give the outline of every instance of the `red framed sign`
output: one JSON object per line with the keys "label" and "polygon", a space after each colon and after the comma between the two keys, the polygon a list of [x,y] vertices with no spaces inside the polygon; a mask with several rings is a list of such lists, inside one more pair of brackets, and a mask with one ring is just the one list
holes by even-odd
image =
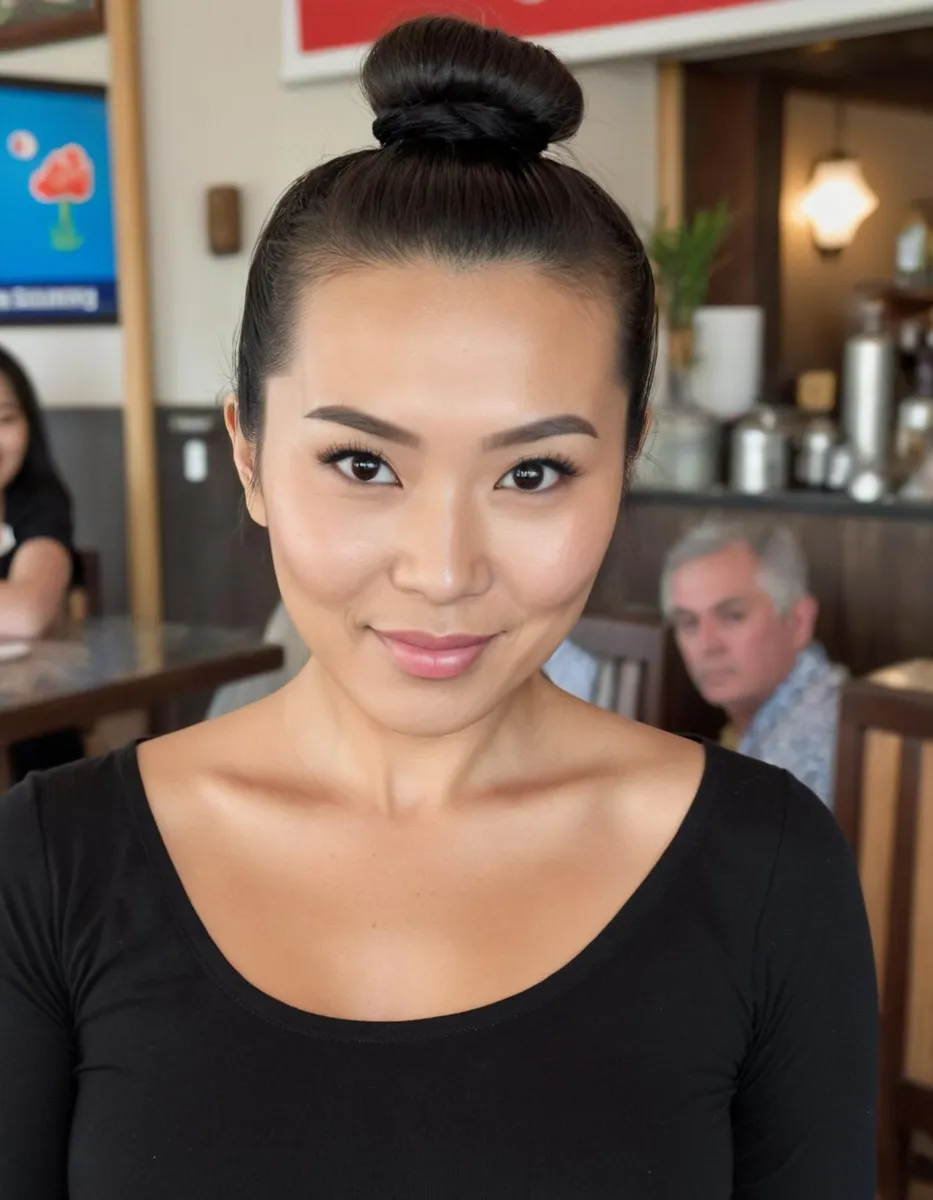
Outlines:
{"label": "red framed sign", "polygon": [[284,24],[284,76],[288,83],[355,72],[366,47],[391,26],[407,18],[427,13],[448,12],[496,25],[547,44],[570,63],[620,57],[672,55],[708,45],[751,44],[797,33],[802,37],[841,31],[846,24],[891,21],[928,12],[930,0],[282,0]]}

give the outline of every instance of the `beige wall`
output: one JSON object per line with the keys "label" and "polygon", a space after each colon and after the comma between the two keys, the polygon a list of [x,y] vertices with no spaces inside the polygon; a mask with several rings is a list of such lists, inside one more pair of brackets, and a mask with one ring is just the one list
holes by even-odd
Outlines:
{"label": "beige wall", "polygon": [[798,209],[814,160],[833,148],[836,110],[832,100],[805,93],[791,93],[786,100],[782,204],[782,362],[792,374],[811,367],[836,366],[851,317],[853,292],[859,282],[894,277],[896,238],[912,200],[933,196],[933,114],[897,108],[858,104],[845,106],[845,149],[861,158],[867,183],[880,198],[879,210],[864,223],[853,244],[836,260],[821,260],[813,247],[808,229]]}
{"label": "beige wall", "polygon": [[[249,0],[224,0],[222,22],[212,0],[142,0],[146,140],[150,184],[157,397],[165,403],[213,404],[228,378],[230,354],[248,258],[216,259],[205,248],[202,213],[204,188],[216,183],[236,183],[245,190],[247,242],[252,242],[269,207],[294,175],[329,156],[369,142],[371,119],[351,79],[287,89],[279,81],[280,29],[277,5]],[[655,205],[655,141],[656,70],[653,64],[607,63],[579,71],[589,99],[589,114],[575,153],[644,224],[650,221]],[[0,330],[0,339],[24,357],[50,405],[120,403],[120,334],[114,330]],[[104,82],[109,71],[105,39],[0,55],[0,70]]]}

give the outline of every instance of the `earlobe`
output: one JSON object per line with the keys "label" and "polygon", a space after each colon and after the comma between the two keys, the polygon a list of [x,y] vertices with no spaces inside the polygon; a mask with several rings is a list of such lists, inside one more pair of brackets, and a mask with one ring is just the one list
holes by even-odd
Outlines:
{"label": "earlobe", "polygon": [[232,444],[234,464],[243,489],[247,510],[255,523],[266,527],[266,514],[257,472],[256,446],[244,435],[240,426],[237,399],[232,393],[224,403],[224,421]]}

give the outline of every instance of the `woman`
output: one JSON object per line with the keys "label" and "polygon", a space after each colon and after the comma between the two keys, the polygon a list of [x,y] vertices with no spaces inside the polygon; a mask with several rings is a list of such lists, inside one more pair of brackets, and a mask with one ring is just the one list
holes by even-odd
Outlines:
{"label": "woman", "polygon": [[0,347],[0,582],[0,638],[7,640],[39,638],[58,617],[74,571],[71,501],[51,459],[39,404],[33,385],[17,360]]}
{"label": "woman", "polygon": [[[34,388],[22,365],[11,355],[0,347],[0,641],[31,640],[42,636],[62,613],[68,589],[76,579],[76,561],[73,548],[71,500],[51,458],[39,402]],[[82,756],[83,744],[79,731],[65,730],[15,744],[9,749],[13,778],[22,779],[29,771],[67,763]]]}
{"label": "woman", "polygon": [[561,693],[538,669],[578,620],[614,526],[626,472],[643,436],[654,353],[655,297],[645,252],[625,215],[590,179],[541,153],[579,128],[583,100],[574,78],[545,50],[455,20],[432,18],[402,26],[374,47],[363,74],[381,145],[314,169],[286,192],[262,234],[250,270],[228,423],[251,517],[268,528],[283,601],[312,654],[306,670],[273,697],[202,726],[30,782],[0,809],[0,1064],[0,1194],[39,1200],[288,1197],[610,1197],[706,1200],[869,1200],[872,1195],[876,1015],[871,950],[854,867],[832,818],[809,792],[775,769],[624,721]]}

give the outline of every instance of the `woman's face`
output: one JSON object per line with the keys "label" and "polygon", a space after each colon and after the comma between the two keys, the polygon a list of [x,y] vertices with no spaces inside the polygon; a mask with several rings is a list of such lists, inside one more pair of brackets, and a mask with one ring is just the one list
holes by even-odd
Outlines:
{"label": "woman's face", "polygon": [[0,373],[0,491],[7,488],[19,473],[25,459],[29,442],[29,431],[27,421],[14,391],[6,376]]}
{"label": "woman's face", "polygon": [[[615,525],[623,482],[627,401],[619,379],[617,316],[608,300],[584,296],[528,267],[507,264],[460,271],[433,263],[360,268],[313,287],[299,319],[294,359],[288,374],[270,380],[259,476],[249,501],[253,518],[268,526],[278,580],[289,613],[313,655],[353,703],[383,726],[417,736],[461,730],[489,713],[545,662],[581,614]],[[238,434],[235,454],[244,483],[250,478],[254,449]]]}

